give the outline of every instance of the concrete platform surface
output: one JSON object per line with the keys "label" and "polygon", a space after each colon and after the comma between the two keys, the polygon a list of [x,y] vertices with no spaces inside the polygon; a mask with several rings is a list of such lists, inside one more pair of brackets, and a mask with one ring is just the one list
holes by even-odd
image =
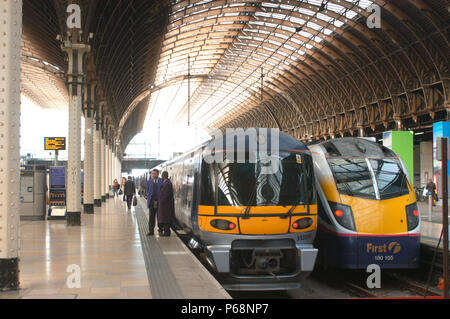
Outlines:
{"label": "concrete platform surface", "polygon": [[[174,233],[169,237],[140,237],[138,218],[146,215],[141,200],[139,205],[128,211],[124,202],[119,198],[112,198],[95,210],[95,215],[82,214],[82,227],[67,227],[65,220],[39,221],[22,221],[20,231],[21,242],[20,263],[20,275],[21,289],[17,291],[0,292],[0,299],[9,298],[36,299],[88,299],[185,298],[189,299],[204,298],[231,298],[228,294],[195,257]],[[177,294],[172,296],[161,294],[161,288],[167,286],[177,287]],[[159,264],[148,265],[146,255],[156,254],[159,248]],[[142,250],[149,246],[141,240],[153,243],[154,252]],[[170,275],[163,278],[153,275],[162,271]],[[164,278],[171,278],[171,281],[161,282]]]}
{"label": "concrete platform surface", "polygon": [[[431,215],[429,209],[427,202],[418,202],[418,206],[421,218],[421,243],[429,246],[436,247],[438,243],[442,230],[442,206],[437,205],[433,207],[432,206]],[[440,246],[442,249],[442,241]]]}

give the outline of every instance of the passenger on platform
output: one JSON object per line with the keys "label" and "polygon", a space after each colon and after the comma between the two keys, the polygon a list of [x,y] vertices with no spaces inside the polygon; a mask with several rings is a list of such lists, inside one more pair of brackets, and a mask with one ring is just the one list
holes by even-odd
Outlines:
{"label": "passenger on platform", "polygon": [[127,181],[125,182],[124,187],[124,194],[126,197],[126,198],[128,209],[131,209],[133,199],[133,195],[134,197],[136,193],[136,188],[135,184],[132,180],[131,176],[129,176]]}
{"label": "passenger on platform", "polygon": [[158,225],[162,230],[162,234],[160,233],[161,236],[170,236],[170,227],[174,224],[175,220],[174,196],[173,191],[173,187],[171,182],[168,177],[169,177],[168,172],[164,171],[162,174],[163,183],[161,189],[159,205],[158,210]]}
{"label": "passenger on platform", "polygon": [[147,182],[145,178],[143,177],[141,177],[140,182],[140,195],[141,197],[145,197],[146,196]]}
{"label": "passenger on platform", "polygon": [[435,206],[435,199],[437,202],[436,186],[432,179],[429,179],[428,183],[426,186],[426,188],[428,192],[428,200],[430,200],[430,194],[431,196],[432,205]]}
{"label": "passenger on platform", "polygon": [[125,177],[123,177],[121,183],[121,189],[124,190],[124,186],[127,180]]}
{"label": "passenger on platform", "polygon": [[[161,178],[159,178],[159,171],[156,169],[154,169],[151,175],[151,179],[147,183],[147,206],[149,209],[149,232],[146,236],[150,236],[154,235],[155,222],[160,196],[160,192],[163,182]],[[162,229],[159,228],[158,230],[161,235]]]}
{"label": "passenger on platform", "polygon": [[120,189],[121,185],[119,184],[117,179],[115,179],[113,183],[113,189],[114,197],[116,197],[117,196]]}

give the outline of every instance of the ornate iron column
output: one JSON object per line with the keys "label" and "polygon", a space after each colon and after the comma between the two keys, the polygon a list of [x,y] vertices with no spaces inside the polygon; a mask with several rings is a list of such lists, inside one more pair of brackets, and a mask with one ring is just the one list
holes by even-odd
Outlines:
{"label": "ornate iron column", "polygon": [[106,136],[106,132],[104,114],[104,108],[102,111],[102,134],[100,146],[100,159],[101,171],[100,169],[101,175],[101,180],[100,184],[101,198],[102,202],[106,202],[105,182],[106,178],[105,169],[106,163],[105,158],[106,160],[105,152],[106,148],[105,144]]}
{"label": "ornate iron column", "polygon": [[21,56],[22,14],[22,0],[15,1],[0,1],[0,123],[0,290],[19,289],[19,221],[20,155],[20,122]]}
{"label": "ornate iron column", "polygon": [[101,122],[100,107],[96,102],[95,105],[96,113],[95,120],[94,143],[94,174],[93,172],[94,180],[94,203],[96,207],[101,207],[102,200],[101,191],[101,167],[102,169],[101,162],[101,135],[102,137],[101,128]]}
{"label": "ornate iron column", "polygon": [[94,187],[94,166],[94,147],[93,143],[94,133],[94,123],[93,114],[94,116],[93,102],[95,98],[95,82],[91,82],[86,85],[86,100],[84,112],[85,114],[85,142],[84,175],[84,196],[83,200],[84,208],[84,213],[89,214],[94,214],[94,193],[93,195]]}
{"label": "ornate iron column", "polygon": [[105,196],[106,199],[109,199],[109,193],[108,189],[109,181],[109,134],[110,136],[109,124],[108,124],[106,129],[105,144],[104,150],[105,154],[104,164],[105,178],[103,184],[103,192]]}
{"label": "ornate iron column", "polygon": [[69,126],[68,149],[67,186],[67,226],[81,226],[81,123],[82,107],[83,89],[85,77],[84,68],[84,58],[86,53],[90,51],[89,45],[83,43],[78,29],[72,29],[66,38],[63,43],[62,50],[67,53],[68,59],[68,67],[67,76],[69,95]]}

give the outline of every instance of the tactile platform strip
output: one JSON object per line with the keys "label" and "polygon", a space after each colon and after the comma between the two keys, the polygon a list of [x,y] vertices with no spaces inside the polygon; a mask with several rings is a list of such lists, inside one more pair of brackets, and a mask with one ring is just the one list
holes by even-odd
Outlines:
{"label": "tactile platform strip", "polygon": [[182,292],[162,250],[155,237],[153,236],[145,236],[148,232],[148,220],[143,209],[139,203],[135,208],[136,217],[138,222],[138,225],[146,267],[152,297],[156,299],[184,299]]}

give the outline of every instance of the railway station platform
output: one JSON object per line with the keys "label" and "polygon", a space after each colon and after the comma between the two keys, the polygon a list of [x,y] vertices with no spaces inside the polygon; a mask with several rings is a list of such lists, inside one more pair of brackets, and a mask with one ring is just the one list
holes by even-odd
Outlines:
{"label": "railway station platform", "polygon": [[[174,233],[169,237],[147,237],[148,225],[148,212],[143,199],[139,200],[139,205],[128,211],[124,202],[119,198],[109,199],[101,208],[96,208],[94,215],[83,214],[82,227],[68,227],[66,220],[30,221],[21,221],[20,287],[19,291],[0,292],[0,299],[9,298],[32,299],[129,299],[222,299],[231,298],[228,294]],[[68,284],[73,286],[76,281],[75,277],[77,266],[79,271],[79,287],[69,289]]]}
{"label": "railway station platform", "polygon": [[[431,220],[430,219],[429,208],[427,202],[418,202],[418,206],[421,218],[421,243],[425,245],[430,246],[434,248],[437,246],[442,229],[442,206],[436,206],[432,207]],[[440,247],[442,250],[442,241]]]}

